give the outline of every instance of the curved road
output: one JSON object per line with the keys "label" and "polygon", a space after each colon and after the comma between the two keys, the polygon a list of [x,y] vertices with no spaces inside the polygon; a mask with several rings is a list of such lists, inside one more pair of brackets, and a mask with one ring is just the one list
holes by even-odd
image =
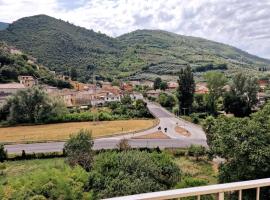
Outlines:
{"label": "curved road", "polygon": [[[95,139],[94,144],[94,149],[110,149],[117,148],[117,145],[121,139],[125,138],[128,139],[129,145],[134,148],[138,147],[142,147],[155,148],[155,147],[166,148],[187,147],[193,144],[197,144],[207,146],[206,141],[206,137],[204,132],[201,127],[193,124],[189,122],[177,118],[172,114],[165,109],[160,106],[153,103],[148,102],[148,107],[150,111],[154,116],[160,120],[160,123],[155,127],[151,129],[142,132],[107,138]],[[47,143],[18,144],[10,145],[5,145],[6,150],[10,153],[21,153],[23,149],[28,153],[37,152],[57,152],[62,151],[64,142],[49,142]],[[156,132],[159,126],[162,127],[163,133],[172,139],[131,139],[135,136],[140,136]],[[186,137],[176,133],[174,129],[177,125],[184,128],[190,132],[192,136]],[[169,130],[165,133],[164,130],[165,126]]]}

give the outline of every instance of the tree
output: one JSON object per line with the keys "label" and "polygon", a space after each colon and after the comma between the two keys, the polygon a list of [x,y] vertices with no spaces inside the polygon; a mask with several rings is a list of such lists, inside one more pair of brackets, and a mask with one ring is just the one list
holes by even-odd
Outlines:
{"label": "tree", "polygon": [[219,72],[215,72],[211,71],[213,72],[207,72],[204,76],[205,79],[207,83],[207,86],[209,90],[207,101],[208,108],[211,114],[216,114],[217,110],[217,100],[223,95],[224,91],[224,87],[227,82],[227,80],[223,73]]}
{"label": "tree", "polygon": [[121,98],[121,103],[125,105],[130,105],[132,103],[132,99],[131,99],[130,95],[127,94],[125,95]]}
{"label": "tree", "polygon": [[78,74],[76,68],[72,67],[70,72],[70,76],[72,80],[77,80]]}
{"label": "tree", "polygon": [[206,148],[204,146],[198,145],[191,145],[188,149],[188,155],[193,156],[196,158],[196,161],[199,161],[199,159],[201,156],[205,156],[206,154]]}
{"label": "tree", "polygon": [[166,82],[162,81],[160,84],[160,89],[164,91],[168,88],[168,86]]}
{"label": "tree", "polygon": [[195,84],[193,74],[191,69],[188,65],[188,67],[184,69],[181,69],[178,82],[179,86],[177,90],[177,95],[179,102],[180,113],[185,114],[185,109],[187,109],[189,113],[190,109],[191,111],[192,106],[195,89]]}
{"label": "tree", "polygon": [[154,90],[159,89],[160,89],[160,85],[162,81],[163,80],[159,77],[157,77],[154,81],[154,86],[153,84]]}
{"label": "tree", "polygon": [[161,106],[169,108],[172,108],[176,103],[174,97],[171,95],[169,95],[165,93],[162,93],[160,94],[158,99],[160,104],[161,104]]}
{"label": "tree", "polygon": [[7,158],[7,151],[4,149],[4,145],[2,144],[0,144],[0,162],[4,162]]}
{"label": "tree", "polygon": [[36,87],[22,90],[13,95],[2,108],[1,110],[5,115],[7,121],[14,124],[21,123],[43,123],[47,122],[56,117],[67,112],[63,102],[61,99],[53,98],[49,97],[49,95],[39,88]]}
{"label": "tree", "polygon": [[98,199],[141,193],[157,191],[170,189],[170,188],[174,187],[179,180],[181,175],[178,166],[173,162],[169,156],[163,153],[149,153],[145,151],[129,150],[130,151],[112,152],[99,153],[95,158],[95,162],[89,176],[89,183],[87,189],[93,191],[97,198]]}
{"label": "tree", "polygon": [[[270,118],[270,104],[268,104],[261,110],[254,114],[252,114],[250,118],[238,118],[230,117],[230,118],[222,116],[215,119],[209,117],[204,125],[204,129],[207,135],[207,141],[211,154],[225,159],[225,162],[221,166],[219,170],[219,181],[222,183],[257,179],[269,177],[270,171],[270,126],[269,122]],[[266,197],[261,199],[267,199]]]}
{"label": "tree", "polygon": [[77,134],[71,135],[70,139],[66,142],[64,146],[64,150],[67,156],[66,160],[69,165],[73,167],[77,165],[79,165],[83,167],[88,172],[91,168],[93,160],[93,156],[94,154],[92,149],[94,143],[91,134],[88,130],[83,130],[82,128]]}
{"label": "tree", "polygon": [[226,94],[224,98],[224,107],[226,112],[228,112],[232,113],[236,116],[239,117],[249,116],[254,105],[256,105],[257,101],[257,94],[259,90],[258,82],[257,79],[249,76],[247,76],[242,73],[239,73],[233,77],[233,82],[231,88],[231,90],[227,93]]}

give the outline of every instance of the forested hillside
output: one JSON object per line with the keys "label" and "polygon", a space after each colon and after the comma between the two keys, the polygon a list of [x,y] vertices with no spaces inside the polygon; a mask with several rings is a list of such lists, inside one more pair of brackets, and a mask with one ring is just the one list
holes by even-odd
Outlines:
{"label": "forested hillside", "polygon": [[41,63],[53,70],[63,73],[69,74],[71,68],[76,68],[78,74],[88,80],[92,75],[94,71],[100,71],[100,74],[106,74],[103,69],[115,68],[119,52],[119,47],[118,42],[114,39],[102,34],[96,33],[93,31],[78,27],[66,22],[44,15],[38,15],[38,16],[23,18],[13,23],[5,30],[0,33],[0,40],[4,40],[9,44],[13,45],[20,49],[37,58],[39,63]]}
{"label": "forested hillside", "polygon": [[139,30],[120,36],[118,39],[124,43],[128,48],[130,52],[133,52],[133,56],[138,58],[144,65],[143,70],[137,76],[145,75],[146,77],[152,74],[166,75],[174,75],[178,73],[180,69],[187,66],[191,66],[194,71],[198,73],[210,70],[224,70],[231,72],[242,70],[250,70],[257,71],[262,68],[270,68],[270,60],[260,58],[249,54],[241,50],[228,45],[215,42],[200,38],[179,35],[165,31],[155,30]]}
{"label": "forested hillside", "polygon": [[7,29],[0,32],[0,40],[4,40],[9,44],[14,46],[37,58],[39,62],[59,73],[66,74],[75,73],[79,81],[90,81],[94,77],[111,79],[116,78],[132,77],[152,79],[158,75],[170,77],[177,75],[181,68],[190,65],[194,71],[195,75],[199,75],[203,72],[211,70],[221,70],[229,74],[239,71],[245,71],[254,73],[258,73],[270,68],[270,61],[249,54],[236,48],[223,44],[199,38],[179,35],[165,31],[153,30],[139,30],[114,38],[79,27],[64,21],[60,20],[44,15],[38,15],[36,16],[23,18],[10,25]]}
{"label": "forested hillside", "polygon": [[34,77],[39,80],[39,82],[62,88],[65,87],[71,87],[71,86],[68,82],[60,80],[56,78],[54,73],[53,73],[45,67],[36,63],[34,58],[23,53],[9,46],[2,42],[0,42],[0,83],[17,82],[18,80],[18,76],[21,75],[30,75]]}

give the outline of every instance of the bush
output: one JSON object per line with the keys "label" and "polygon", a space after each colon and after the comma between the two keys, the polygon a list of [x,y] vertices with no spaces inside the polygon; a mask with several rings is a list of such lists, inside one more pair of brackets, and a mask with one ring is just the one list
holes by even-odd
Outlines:
{"label": "bush", "polygon": [[71,135],[70,139],[65,143],[64,148],[65,153],[67,156],[66,160],[69,165],[73,167],[76,165],[80,165],[81,166],[88,172],[91,168],[93,160],[93,152],[92,148],[94,143],[91,134],[88,130],[81,130],[75,135]]}
{"label": "bush", "polygon": [[88,177],[87,172],[78,166],[74,168],[70,168],[69,166],[61,164],[61,165],[55,163],[54,167],[41,167],[41,169],[36,169],[32,172],[23,175],[23,173],[16,177],[8,180],[8,185],[4,185],[0,186],[0,199],[16,199],[20,200],[27,199],[37,200],[50,199],[79,199],[77,200],[87,199],[83,197],[86,195],[84,191],[84,186],[87,182]]}
{"label": "bush", "polygon": [[205,156],[206,154],[206,148],[204,146],[198,145],[191,145],[188,149],[188,154],[189,156],[193,156],[196,157],[197,162],[201,156]]}
{"label": "bush", "polygon": [[7,151],[4,149],[4,145],[2,144],[0,144],[0,162],[4,162],[7,158]]}
{"label": "bush", "polygon": [[89,177],[88,190],[92,190],[98,199],[119,196],[164,190],[171,188],[180,180],[180,171],[176,164],[171,159],[169,156],[163,153],[148,153],[144,151],[137,151],[108,152],[97,154],[91,173]]}
{"label": "bush", "polygon": [[199,123],[199,119],[198,114],[194,113],[193,112],[190,116],[192,121],[192,123],[198,124]]}
{"label": "bush", "polygon": [[208,183],[208,181],[203,179],[197,178],[187,177],[186,176],[183,180],[176,185],[176,188],[180,188],[178,189],[185,188],[194,187],[207,185]]}
{"label": "bush", "polygon": [[122,139],[119,141],[119,144],[117,146],[119,149],[121,151],[129,150],[131,147],[129,144],[127,139]]}

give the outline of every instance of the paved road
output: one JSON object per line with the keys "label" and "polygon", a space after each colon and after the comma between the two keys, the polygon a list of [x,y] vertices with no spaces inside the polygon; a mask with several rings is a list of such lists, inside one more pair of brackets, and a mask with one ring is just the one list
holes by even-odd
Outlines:
{"label": "paved road", "polygon": [[[131,146],[135,148],[138,147],[146,147],[153,148],[158,147],[162,148],[179,147],[187,147],[193,144],[198,144],[206,146],[206,136],[201,127],[177,118],[172,114],[163,108],[158,105],[152,103],[148,103],[148,107],[150,111],[155,117],[159,118],[160,122],[157,126],[149,130],[141,132],[134,134],[128,134],[123,136],[119,136],[108,138],[96,139],[94,142],[94,149],[109,149],[116,148],[119,142],[122,138],[126,138]],[[62,151],[64,142],[51,142],[49,143],[42,143],[24,144],[6,145],[5,147],[9,153],[21,153],[22,149],[29,153],[32,152],[55,152]],[[172,139],[131,139],[135,136],[139,136],[151,133],[156,132],[159,126],[161,126],[164,134],[170,137]],[[187,130],[191,133],[191,137],[186,137],[179,134],[174,131],[174,129],[177,124]],[[165,126],[169,130],[165,133],[164,130]]]}

